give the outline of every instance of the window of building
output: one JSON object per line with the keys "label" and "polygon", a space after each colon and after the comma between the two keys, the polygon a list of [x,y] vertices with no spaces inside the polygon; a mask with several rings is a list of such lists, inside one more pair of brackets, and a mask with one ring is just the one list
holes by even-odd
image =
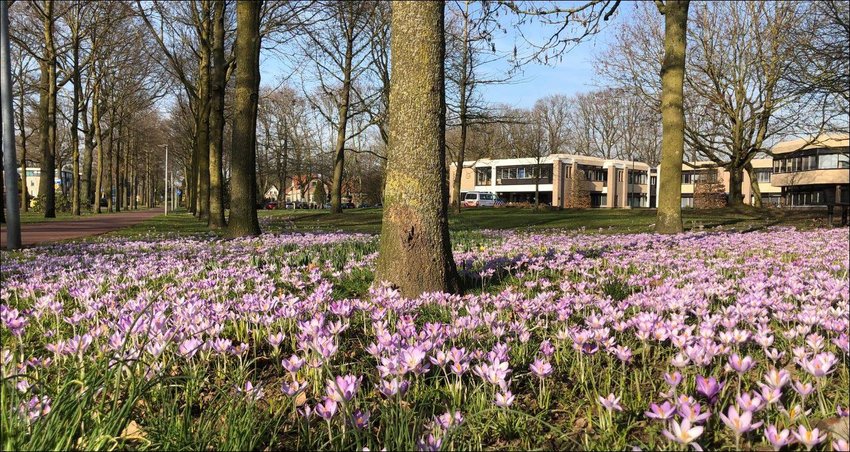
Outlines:
{"label": "window of building", "polygon": [[476,168],[476,185],[491,185],[491,168]]}
{"label": "window of building", "polygon": [[629,173],[629,184],[647,184],[647,173],[644,171],[635,171]]}
{"label": "window of building", "polygon": [[834,169],[839,168],[838,163],[838,154],[828,154],[819,156],[819,164],[818,169]]}
{"label": "window of building", "polygon": [[681,207],[684,208],[692,208],[694,199],[693,200],[693,195],[684,195],[683,193],[681,200]]}
{"label": "window of building", "polygon": [[758,183],[770,183],[770,178],[772,173],[770,169],[758,169],[760,170],[755,170],[756,178]]}
{"label": "window of building", "polygon": [[844,154],[838,154],[838,168],[847,169],[845,168],[850,168],[850,154],[842,153]]}
{"label": "window of building", "polygon": [[596,192],[590,194],[591,202],[591,207],[600,207],[607,206],[607,195],[605,194]]}

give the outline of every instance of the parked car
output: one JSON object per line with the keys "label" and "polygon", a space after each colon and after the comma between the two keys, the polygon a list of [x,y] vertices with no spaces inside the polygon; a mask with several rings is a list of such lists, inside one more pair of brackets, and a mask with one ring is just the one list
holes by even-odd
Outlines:
{"label": "parked car", "polygon": [[348,209],[355,208],[355,204],[351,202],[347,202],[349,203],[342,203],[341,206],[342,209]]}
{"label": "parked car", "polygon": [[356,207],[359,208],[367,208],[372,207],[367,203],[361,203]]}
{"label": "parked car", "polygon": [[284,209],[295,209],[295,203],[291,201],[287,201],[284,205]]}
{"label": "parked car", "polygon": [[494,194],[486,192],[468,192],[465,196],[462,204],[466,207],[493,207],[497,198]]}
{"label": "parked car", "polygon": [[278,203],[277,201],[267,201],[264,205],[264,209],[268,210],[272,210],[277,209]]}

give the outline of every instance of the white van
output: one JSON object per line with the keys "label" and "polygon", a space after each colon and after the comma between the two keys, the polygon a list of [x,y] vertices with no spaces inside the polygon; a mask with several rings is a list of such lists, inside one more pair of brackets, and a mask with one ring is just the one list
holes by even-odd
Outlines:
{"label": "white van", "polygon": [[497,198],[494,194],[486,192],[469,192],[465,194],[463,201],[463,205],[466,207],[493,207],[495,203]]}

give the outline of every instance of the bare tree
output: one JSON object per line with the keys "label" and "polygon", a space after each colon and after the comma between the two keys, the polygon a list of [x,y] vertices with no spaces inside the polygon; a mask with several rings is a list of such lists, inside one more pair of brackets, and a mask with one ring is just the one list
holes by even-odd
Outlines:
{"label": "bare tree", "polygon": [[482,100],[480,91],[482,86],[506,82],[510,77],[494,77],[485,72],[488,65],[505,57],[496,51],[493,36],[500,26],[496,19],[497,8],[488,3],[475,4],[469,0],[456,0],[448,3],[449,18],[447,28],[447,70],[446,77],[448,82],[447,99],[448,116],[447,125],[459,128],[458,142],[454,152],[455,162],[454,185],[450,202],[456,212],[460,212],[461,206],[460,192],[463,163],[466,158],[468,135],[470,125],[491,120],[492,115]]}
{"label": "bare tree", "polygon": [[371,60],[371,47],[374,42],[370,33],[372,29],[372,19],[376,12],[376,3],[372,1],[348,2],[317,2],[314,6],[317,10],[317,20],[304,26],[301,45],[305,56],[315,64],[312,73],[316,78],[317,84],[324,97],[334,101],[328,104],[314,101],[308,96],[311,103],[335,129],[333,178],[331,190],[331,213],[341,213],[346,144],[351,139],[364,132],[365,128],[349,129],[352,118],[369,113],[372,104],[379,96],[379,92],[366,92],[365,78],[369,75],[368,65]]}

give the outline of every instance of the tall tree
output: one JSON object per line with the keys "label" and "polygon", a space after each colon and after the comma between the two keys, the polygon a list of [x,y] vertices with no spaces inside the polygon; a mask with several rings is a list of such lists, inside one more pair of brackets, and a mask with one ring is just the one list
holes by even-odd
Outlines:
{"label": "tall tree", "polygon": [[390,117],[389,142],[384,211],[375,279],[396,285],[404,296],[411,297],[430,291],[459,292],[460,288],[456,267],[452,254],[448,228],[448,189],[445,173],[445,101],[443,60],[445,55],[444,2],[403,1],[394,3],[392,12]]}
{"label": "tall tree", "polygon": [[232,141],[231,209],[227,230],[229,236],[251,236],[261,234],[256,211],[256,148],[257,143],[256,130],[260,76],[259,63],[260,43],[260,13],[263,1],[238,0],[236,8],[237,26],[235,47],[236,63],[236,79]]}
{"label": "tall tree", "polygon": [[659,11],[665,18],[664,57],[661,69],[661,81],[662,85],[661,98],[662,130],[661,163],[659,178],[660,190],[657,213],[656,232],[663,233],[676,233],[684,231],[681,216],[681,176],[685,138],[684,88],[689,0],[668,0],[657,3]]}
{"label": "tall tree", "polygon": [[306,56],[315,63],[315,73],[322,95],[333,100],[330,105],[314,101],[310,101],[334,127],[333,162],[333,179],[331,187],[331,213],[342,213],[342,188],[344,176],[346,145],[349,140],[364,132],[365,127],[351,128],[353,118],[368,112],[379,93],[363,93],[363,79],[367,76],[371,45],[375,42],[371,38],[372,19],[376,11],[376,1],[341,2],[329,1],[315,3],[318,19],[305,26],[303,49]]}
{"label": "tall tree", "polygon": [[209,164],[210,186],[209,193],[210,207],[209,225],[216,230],[225,227],[223,196],[223,175],[222,171],[225,91],[227,64],[225,58],[225,0],[213,0],[211,44],[210,98],[209,135]]}
{"label": "tall tree", "polygon": [[454,155],[455,164],[452,195],[450,202],[456,212],[460,212],[461,206],[460,192],[463,163],[466,158],[470,127],[477,123],[491,120],[492,114],[487,111],[480,97],[481,88],[486,85],[506,82],[510,77],[496,78],[488,77],[484,72],[485,68],[492,67],[493,62],[503,59],[502,55],[497,53],[493,37],[499,26],[496,16],[497,8],[486,2],[476,3],[469,0],[456,0],[449,3],[447,9],[451,14],[447,30],[447,75],[448,87],[448,123],[457,127],[459,132]]}

